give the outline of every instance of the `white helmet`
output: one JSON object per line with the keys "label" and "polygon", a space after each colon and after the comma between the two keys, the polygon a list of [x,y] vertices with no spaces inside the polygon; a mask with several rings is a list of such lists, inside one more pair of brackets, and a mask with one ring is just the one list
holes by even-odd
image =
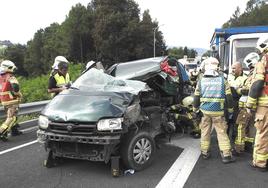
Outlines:
{"label": "white helmet", "polygon": [[1,72],[9,72],[13,73],[17,68],[13,62],[9,60],[6,60],[2,61],[0,68],[1,68]]}
{"label": "white helmet", "polygon": [[253,52],[249,53],[244,59],[244,62],[246,66],[250,69],[254,67],[256,63],[260,60],[260,56],[255,52]]}
{"label": "white helmet", "polygon": [[256,48],[261,52],[259,53],[263,53],[263,52],[267,53],[268,51],[268,38],[266,37],[260,37],[257,42]]}
{"label": "white helmet", "polygon": [[219,62],[216,58],[212,57],[210,57],[204,60],[204,67],[205,71],[208,70],[212,70],[216,71],[218,70]]}
{"label": "white helmet", "polygon": [[215,58],[214,57],[210,57],[204,60],[204,75],[209,76],[217,76],[219,75],[218,70],[219,61]]}
{"label": "white helmet", "polygon": [[58,67],[58,64],[61,62],[69,63],[69,61],[63,56],[57,56],[54,61],[54,64],[52,65],[52,69],[56,69],[57,71]]}

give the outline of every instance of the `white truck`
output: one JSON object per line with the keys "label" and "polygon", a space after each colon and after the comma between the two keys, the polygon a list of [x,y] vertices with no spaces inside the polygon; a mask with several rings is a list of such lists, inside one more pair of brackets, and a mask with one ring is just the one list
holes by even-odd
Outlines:
{"label": "white truck", "polygon": [[227,74],[231,72],[231,67],[234,62],[238,61],[242,63],[244,69],[247,73],[247,68],[243,63],[245,56],[251,52],[257,52],[256,45],[258,39],[262,36],[268,36],[268,26],[248,26],[246,27],[227,28],[221,29],[215,29],[215,31],[210,42],[210,47],[212,51],[214,57],[217,57],[220,61],[220,66],[223,71]]}

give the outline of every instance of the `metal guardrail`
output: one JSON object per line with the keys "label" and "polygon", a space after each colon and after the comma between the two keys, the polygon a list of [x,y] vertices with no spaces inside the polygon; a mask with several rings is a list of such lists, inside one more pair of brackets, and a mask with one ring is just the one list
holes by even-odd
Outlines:
{"label": "metal guardrail", "polygon": [[[19,106],[19,110],[18,115],[24,115],[28,114],[41,112],[41,111],[45,106],[47,104],[51,101],[49,100],[45,100],[47,101],[41,101],[29,103],[20,104]],[[0,107],[0,118],[2,118],[6,117],[6,115],[3,107]]]}

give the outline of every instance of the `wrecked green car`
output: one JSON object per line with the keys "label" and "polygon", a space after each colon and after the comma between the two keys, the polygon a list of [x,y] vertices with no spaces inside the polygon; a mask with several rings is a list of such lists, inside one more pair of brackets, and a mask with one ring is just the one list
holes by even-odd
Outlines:
{"label": "wrecked green car", "polygon": [[168,69],[163,69],[163,63],[166,63],[166,68],[171,68],[167,65],[171,60],[167,57],[160,57],[115,64],[105,72],[92,68],[84,72],[72,85],[69,89],[62,92],[58,95],[43,109],[39,118],[39,129],[37,132],[39,142],[43,143],[48,153],[47,159],[45,161],[45,166],[49,167],[53,166],[58,159],[63,158],[83,159],[84,160],[109,162],[113,156],[118,156],[126,167],[136,170],[141,170],[147,167],[151,164],[155,154],[157,138],[161,135],[168,135],[174,131],[174,123],[168,117],[166,110],[167,107],[177,102],[182,96],[183,92],[181,89],[183,85],[180,81],[181,75],[176,70],[172,72],[175,76],[170,73]]}

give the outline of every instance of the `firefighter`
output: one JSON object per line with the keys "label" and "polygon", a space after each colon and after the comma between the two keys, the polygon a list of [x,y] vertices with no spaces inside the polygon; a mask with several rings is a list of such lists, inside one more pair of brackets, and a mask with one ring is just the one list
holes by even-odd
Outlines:
{"label": "firefighter", "polygon": [[248,99],[246,105],[248,113],[252,113],[255,104],[257,106],[254,125],[256,129],[255,143],[254,144],[253,158],[251,166],[261,171],[267,171],[266,166],[267,168],[268,152],[268,38],[260,38],[257,43],[257,49],[259,50],[262,57],[260,61],[256,64],[254,69],[251,87],[250,87]]}
{"label": "firefighter", "polygon": [[240,91],[239,88],[241,88],[247,78],[247,77],[243,72],[242,64],[239,62],[235,62],[232,66],[232,70],[231,74],[228,75],[228,83],[230,86],[233,98],[234,110],[233,117],[232,119],[228,121],[228,133],[230,132],[232,133],[231,138],[234,139],[236,138],[237,132],[235,124],[235,121],[237,118],[238,113],[239,109],[239,102],[238,102],[241,96],[242,96]]}
{"label": "firefighter", "polygon": [[230,119],[232,116],[233,108],[231,91],[229,85],[224,79],[223,75],[219,74],[218,69],[219,61],[215,58],[211,57],[205,60],[205,71],[203,76],[197,85],[194,95],[194,112],[197,114],[202,112],[203,116],[200,124],[201,134],[201,155],[204,159],[208,159],[210,156],[210,136],[212,129],[212,125],[215,127],[217,135],[218,143],[223,163],[227,163],[234,162],[235,158],[232,156],[231,149],[230,141],[226,131],[227,131],[227,124],[224,117],[225,99],[228,108],[228,112],[230,112],[229,117]]}
{"label": "firefighter", "polygon": [[198,68],[195,68],[194,70],[190,72],[190,79],[191,85],[195,88],[197,83],[200,72],[196,69]]}
{"label": "firefighter", "polygon": [[[194,100],[193,96],[187,96],[182,100],[182,104],[176,104],[171,106],[170,109],[172,114],[173,114],[176,121],[176,126],[180,126],[185,125],[185,124],[189,126],[191,130],[190,131],[190,135],[194,138],[200,138],[200,129],[199,127],[200,117],[195,117],[195,115],[193,113],[193,100]],[[184,126],[183,129],[185,128]]]}
{"label": "firefighter", "polygon": [[[59,56],[57,57],[55,58],[55,62],[53,66],[52,66],[54,69],[51,74],[49,79],[48,92],[49,93],[51,93],[52,97],[54,97],[59,93],[64,90],[70,87],[71,82],[70,77],[68,71],[68,62],[66,58],[58,58],[58,57],[62,57],[64,56]],[[56,60],[57,58],[57,62]]]}
{"label": "firefighter", "polygon": [[235,140],[235,145],[234,150],[235,148],[235,154],[239,155],[241,153],[245,151],[245,144],[248,143],[248,145],[252,147],[254,140],[255,128],[254,130],[252,119],[253,121],[253,116],[250,115],[252,114],[248,114],[246,110],[246,103],[250,85],[252,80],[253,70],[255,65],[259,60],[259,56],[256,52],[252,52],[247,55],[244,60],[244,64],[247,66],[250,71],[249,75],[244,84],[242,87],[238,88],[239,91],[242,95],[239,100],[239,112],[236,120],[237,130],[237,134]]}
{"label": "firefighter", "polygon": [[0,68],[0,89],[1,87],[0,93],[1,103],[5,110],[7,115],[6,120],[2,124],[0,127],[0,131],[1,139],[6,142],[8,134],[11,130],[11,135],[15,136],[21,134],[21,131],[17,130],[18,126],[16,123],[17,119],[16,115],[18,111],[20,100],[21,102],[22,95],[20,91],[19,83],[13,74],[16,69],[16,68],[15,64],[11,61],[9,60],[5,60],[1,63]]}

